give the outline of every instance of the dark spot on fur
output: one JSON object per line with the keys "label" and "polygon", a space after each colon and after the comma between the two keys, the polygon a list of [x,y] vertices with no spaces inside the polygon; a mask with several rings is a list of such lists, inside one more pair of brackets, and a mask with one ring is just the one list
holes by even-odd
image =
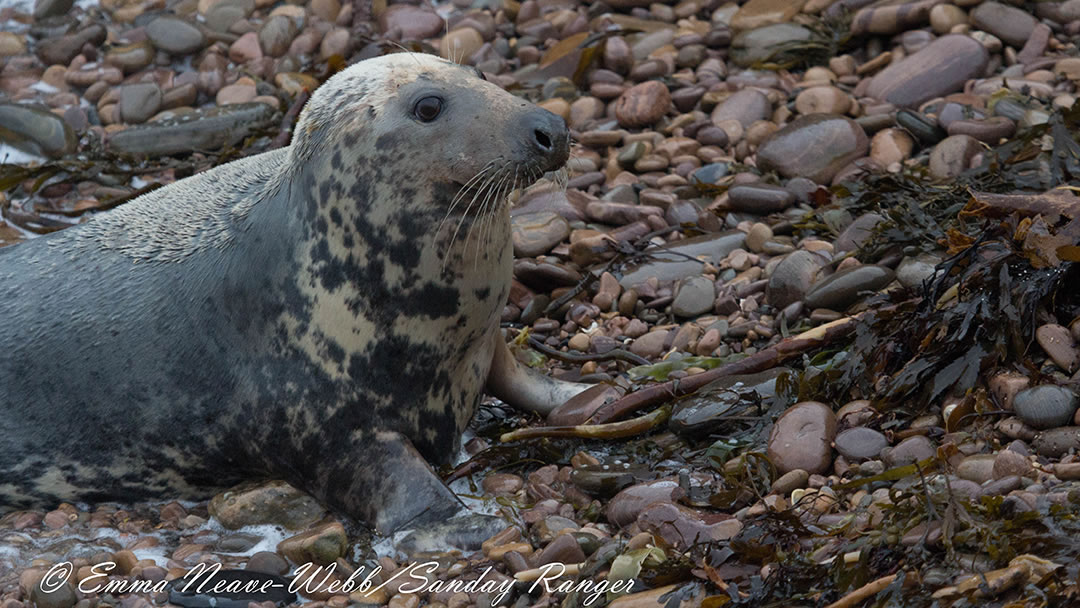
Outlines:
{"label": "dark spot on fur", "polygon": [[329,216],[334,225],[340,227],[343,223],[343,219],[339,209],[335,207],[330,209]]}
{"label": "dark spot on fur", "polygon": [[383,151],[395,150],[399,145],[400,141],[400,137],[393,130],[378,137],[375,144],[376,150]]}
{"label": "dark spot on fur", "polygon": [[489,297],[490,293],[490,287],[484,287],[475,290],[475,294],[479,300],[484,301]]}

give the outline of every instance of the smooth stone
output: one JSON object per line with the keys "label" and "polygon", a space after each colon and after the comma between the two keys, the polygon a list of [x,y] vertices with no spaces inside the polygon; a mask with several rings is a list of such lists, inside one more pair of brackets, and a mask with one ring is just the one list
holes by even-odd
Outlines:
{"label": "smooth stone", "polygon": [[57,586],[49,585],[49,590],[46,590],[44,586],[40,584],[34,584],[30,593],[29,598],[37,608],[70,608],[75,605],[78,599],[76,595],[74,586],[69,582]]}
{"label": "smooth stone", "polygon": [[719,163],[710,163],[702,166],[691,174],[691,183],[714,185],[718,183],[720,179],[728,175],[730,168],[729,164],[721,162]]}
{"label": "smooth stone", "polygon": [[1048,458],[1058,458],[1070,452],[1080,451],[1080,426],[1069,426],[1050,429],[1038,434],[1032,442],[1032,446],[1037,453]]}
{"label": "smooth stone", "polygon": [[1020,48],[1027,42],[1038,21],[1027,11],[997,2],[984,2],[972,10],[969,16],[971,25],[976,28],[984,30],[996,36],[1013,47]]}
{"label": "smooth stone", "polygon": [[1036,340],[1056,365],[1071,374],[1075,371],[1080,361],[1080,353],[1069,329],[1061,325],[1055,324],[1046,324],[1036,329]]}
{"label": "smooth stone", "polygon": [[741,32],[732,39],[729,50],[732,61],[740,67],[748,68],[759,62],[764,61],[786,45],[809,40],[814,36],[809,28],[792,23],[779,23]]}
{"label": "smooth stone", "polygon": [[993,468],[995,457],[993,454],[976,454],[964,458],[957,467],[956,472],[960,478],[981,484],[993,479]]}
{"label": "smooth stone", "polygon": [[714,300],[716,296],[714,282],[703,276],[685,278],[679,282],[675,292],[672,304],[672,312],[677,316],[687,318],[695,317],[712,310]]}
{"label": "smooth stone", "polygon": [[890,467],[898,467],[923,461],[935,455],[936,451],[930,439],[921,435],[915,435],[904,440],[887,452],[884,459]]}
{"label": "smooth stone", "polygon": [[[191,574],[192,579],[178,578],[168,584],[168,602],[184,608],[247,608],[250,603],[270,602],[276,605],[284,605],[294,603],[297,595],[290,590],[290,581],[274,574],[244,570],[224,569],[216,572],[211,569],[200,575]],[[217,589],[238,589],[238,591],[216,592]],[[266,589],[262,593],[258,589]]]}
{"label": "smooth stone", "polygon": [[42,20],[51,17],[62,16],[72,9],[75,0],[35,0],[32,13],[35,20]]}
{"label": "smooth stone", "polygon": [[614,109],[616,118],[621,126],[629,128],[637,128],[649,126],[656,122],[666,114],[672,102],[670,93],[666,85],[659,81],[651,80],[634,86],[627,90],[616,100]]}
{"label": "smooth stone", "polygon": [[767,184],[756,183],[732,186],[728,189],[729,203],[733,210],[763,215],[782,211],[794,204],[796,198],[794,193],[782,187]]}
{"label": "smooth stone", "polygon": [[206,37],[198,27],[184,19],[169,15],[165,15],[156,18],[146,26],[146,34],[155,47],[170,54],[184,55],[196,52],[206,44]]}
{"label": "smooth stone", "polygon": [[874,230],[878,224],[885,219],[878,214],[871,212],[862,215],[857,218],[843,230],[834,242],[834,251],[839,252],[849,252],[857,249],[872,236]]}
{"label": "smooth stone", "polygon": [[717,125],[725,120],[737,120],[745,129],[756,121],[768,119],[772,113],[772,106],[765,94],[756,89],[746,88],[734,93],[715,107],[710,117],[713,124]]}
{"label": "smooth stone", "polygon": [[896,270],[896,280],[909,289],[921,289],[923,282],[934,274],[935,268],[942,261],[940,256],[925,253],[921,253],[915,256],[905,256],[900,262]]}
{"label": "smooth stone", "polygon": [[35,48],[35,54],[47,65],[67,65],[80,53],[85,45],[99,46],[106,40],[107,32],[103,26],[95,23],[84,28],[74,33],[56,38],[45,39],[38,42]]}
{"label": "smooth stone", "polygon": [[1071,422],[1080,404],[1080,397],[1070,388],[1055,385],[1045,384],[1018,391],[1012,402],[1014,412],[1023,422],[1036,429],[1048,429],[1065,426]]}
{"label": "smooth stone", "polygon": [[749,0],[732,16],[729,25],[731,29],[738,31],[757,28],[769,25],[788,22],[799,13],[806,0]]}
{"label": "smooth stone", "polygon": [[878,2],[857,11],[852,18],[850,29],[851,33],[856,36],[875,35],[888,35],[925,25],[928,21],[932,9],[943,0],[916,0],[911,1]]}
{"label": "smooth stone", "polygon": [[968,169],[972,158],[983,149],[982,145],[973,137],[966,135],[950,135],[937,144],[931,152],[928,165],[929,171],[932,176],[939,179],[953,179]]}
{"label": "smooth stone", "polygon": [[1032,476],[1033,470],[1031,463],[1026,456],[1008,449],[1000,451],[995,457],[992,473],[994,479],[1000,480],[1012,477],[1016,477],[1018,483],[1020,477],[1028,477]]}
{"label": "smooth stone", "polygon": [[881,432],[865,427],[857,427],[838,432],[834,442],[836,448],[839,453],[850,461],[857,462],[878,457],[882,450],[889,445],[888,439]]}
{"label": "smooth stone", "polygon": [[819,402],[808,401],[795,404],[777,419],[770,433],[767,450],[770,461],[781,475],[798,468],[813,474],[825,473],[832,463],[832,442],[836,435],[837,424],[834,412],[826,405]]}
{"label": "smooth stone", "polygon": [[820,259],[809,251],[798,250],[788,255],[777,264],[770,277],[766,289],[766,299],[770,305],[776,308],[783,308],[789,305],[802,300],[813,284],[821,269]]}
{"label": "smooth stone", "polygon": [[650,505],[659,502],[673,502],[685,496],[685,492],[676,480],[658,480],[638,484],[627,487],[616,494],[608,503],[605,508],[605,515],[609,522],[620,527],[627,526],[634,522],[642,511]]}
{"label": "smooth stone", "polygon": [[26,52],[27,48],[26,40],[24,36],[10,32],[0,32],[0,58],[20,55]]}
{"label": "smooth stone", "polygon": [[236,104],[191,112],[171,119],[132,127],[113,134],[108,141],[107,147],[113,152],[126,155],[155,157],[189,152],[193,149],[215,149],[238,143],[251,133],[272,123],[276,111],[266,103],[256,103]]}
{"label": "smooth stone", "polygon": [[533,257],[545,254],[570,235],[570,225],[563,217],[551,211],[540,211],[538,212],[516,215],[511,218],[512,239],[515,257]]}
{"label": "smooth stone", "polygon": [[662,282],[672,282],[686,277],[700,274],[704,266],[698,259],[703,259],[713,264],[718,264],[730,253],[745,244],[745,234],[740,231],[730,231],[721,233],[705,235],[682,240],[673,245],[646,249],[647,261],[627,269],[618,283],[625,288],[632,288],[655,276]]}
{"label": "smooth stone", "polygon": [[985,47],[977,41],[967,36],[956,34],[950,34],[937,39],[919,51],[887,67],[872,78],[866,90],[867,96],[891,103],[899,107],[913,108],[928,100],[960,91],[967,80],[981,75],[989,60],[989,54]]}
{"label": "smooth stone", "polygon": [[264,54],[271,57],[280,57],[287,52],[292,41],[298,33],[294,20],[284,15],[276,15],[266,20],[260,27],[257,34],[261,49]]}
{"label": "smooth stone", "polygon": [[285,575],[290,569],[288,562],[276,553],[268,551],[259,551],[250,556],[244,569],[248,571],[279,575]]}
{"label": "smooth stone", "polygon": [[342,524],[335,521],[330,521],[316,526],[298,534],[282,540],[276,547],[276,551],[297,565],[312,562],[322,565],[331,564],[344,555],[348,545],[347,535]]}
{"label": "smooth stone", "polygon": [[894,163],[900,163],[910,157],[915,143],[911,135],[902,129],[896,128],[886,128],[873,135],[870,142],[869,157],[883,167],[887,167]]}
{"label": "smooth stone", "polygon": [[854,160],[865,155],[869,146],[868,138],[860,126],[849,118],[835,115],[820,114],[799,117],[772,135],[762,143],[757,152],[758,166],[765,170],[774,170],[786,177],[806,177],[820,184],[828,183],[840,170]]}
{"label": "smooth stone", "polygon": [[795,101],[795,108],[797,113],[804,115],[820,113],[829,114],[846,114],[852,106],[852,99],[844,91],[832,86],[815,86],[806,89],[799,93]]}
{"label": "smooth stone", "polygon": [[378,17],[382,32],[388,32],[396,27],[401,33],[401,40],[422,40],[435,37],[442,33],[446,22],[435,11],[423,6],[415,6],[407,4],[393,4],[386,8]]}
{"label": "smooth stone", "polygon": [[60,116],[41,108],[17,104],[0,104],[0,141],[32,154],[46,156],[52,158],[59,158],[74,152],[77,146],[77,139],[73,130]]}
{"label": "smooth stone", "polygon": [[660,329],[651,331],[633,340],[629,347],[631,352],[647,359],[651,359],[656,357],[663,353],[670,333],[670,331],[665,329]]}
{"label": "smooth stone", "polygon": [[1011,137],[1016,129],[1016,123],[1008,118],[1000,116],[996,116],[984,119],[976,120],[961,119],[951,122],[948,126],[947,131],[949,135],[968,135],[982,142],[993,145],[998,143],[1001,139]]}
{"label": "smooth stone", "polygon": [[151,83],[138,83],[122,86],[120,94],[120,112],[122,120],[127,123],[136,124],[144,122],[157,113],[161,106],[163,95],[158,85]]}
{"label": "smooth stone", "polygon": [[227,529],[236,529],[250,525],[262,525],[266,524],[280,526],[290,530],[302,529],[318,521],[325,515],[325,511],[314,498],[281,481],[273,481],[261,484],[244,486],[214,496],[208,506],[209,514],[215,518]]}
{"label": "smooth stone", "polygon": [[155,52],[153,45],[146,40],[131,44],[113,47],[105,53],[104,59],[105,63],[118,67],[126,74],[134,73],[147,66],[153,61]]}
{"label": "smooth stone", "polygon": [[803,300],[809,309],[823,308],[839,311],[843,311],[860,299],[864,292],[876,292],[890,283],[895,277],[895,272],[884,266],[866,264],[838,271],[814,285]]}

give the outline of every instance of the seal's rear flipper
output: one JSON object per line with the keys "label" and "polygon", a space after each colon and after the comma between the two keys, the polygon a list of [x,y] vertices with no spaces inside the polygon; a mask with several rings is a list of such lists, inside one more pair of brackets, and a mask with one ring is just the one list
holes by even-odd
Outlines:
{"label": "seal's rear flipper", "polygon": [[503,339],[502,332],[495,332],[492,362],[487,378],[486,389],[487,393],[516,408],[537,413],[546,416],[553,410],[593,385],[556,380],[532,370],[517,361]]}
{"label": "seal's rear flipper", "polygon": [[412,531],[404,538],[394,543],[395,549],[410,556],[419,553],[441,552],[453,547],[466,551],[478,550],[483,542],[507,528],[508,523],[496,516],[467,512],[448,520],[419,527]]}

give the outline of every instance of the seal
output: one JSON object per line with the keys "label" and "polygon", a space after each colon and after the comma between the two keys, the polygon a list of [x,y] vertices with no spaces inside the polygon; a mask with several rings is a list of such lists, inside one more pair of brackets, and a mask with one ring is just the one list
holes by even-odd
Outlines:
{"label": "seal", "polygon": [[493,359],[500,353],[499,319],[512,282],[512,250],[506,195],[566,163],[570,139],[564,120],[485,81],[477,71],[432,56],[404,53],[363,61],[340,72],[316,90],[302,112],[290,146],[233,162],[163,187],[76,227],[0,251],[0,503],[5,509],[35,507],[63,501],[133,501],[168,497],[199,499],[253,477],[283,478],[340,512],[388,532],[453,516],[462,505],[428,465],[449,463],[484,388]]}

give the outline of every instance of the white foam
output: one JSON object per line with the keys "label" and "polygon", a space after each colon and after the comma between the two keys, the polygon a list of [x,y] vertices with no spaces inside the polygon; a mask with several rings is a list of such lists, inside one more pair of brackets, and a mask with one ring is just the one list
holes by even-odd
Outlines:
{"label": "white foam", "polygon": [[36,165],[46,162],[46,158],[29,153],[8,144],[0,142],[0,164]]}

